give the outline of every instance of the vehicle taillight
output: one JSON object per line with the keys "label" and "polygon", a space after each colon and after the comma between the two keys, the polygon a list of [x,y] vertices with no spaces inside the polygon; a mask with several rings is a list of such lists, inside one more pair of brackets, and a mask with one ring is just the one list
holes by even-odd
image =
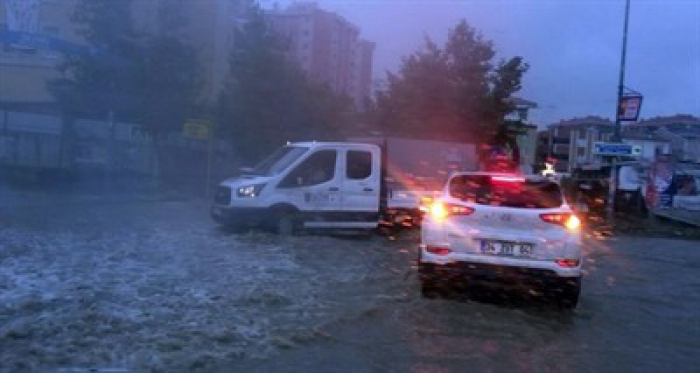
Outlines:
{"label": "vehicle taillight", "polygon": [[492,176],[491,179],[494,182],[517,183],[520,183],[525,182],[525,178],[517,176],[514,176],[502,175],[500,176]]}
{"label": "vehicle taillight", "polygon": [[556,259],[555,262],[558,265],[563,268],[574,268],[578,266],[579,266],[580,261],[576,259]]}
{"label": "vehicle taillight", "polygon": [[580,219],[576,215],[569,213],[549,213],[545,214],[540,214],[540,218],[544,221],[549,223],[561,225],[565,227],[570,230],[576,230],[580,227],[581,223]]}
{"label": "vehicle taillight", "polygon": [[449,248],[445,247],[427,246],[426,249],[427,252],[438,255],[448,255],[448,254],[453,251]]}
{"label": "vehicle taillight", "polygon": [[450,216],[463,216],[472,214],[475,210],[472,208],[464,206],[445,203],[441,201],[435,201],[430,208],[430,213],[433,219],[440,221],[445,219]]}
{"label": "vehicle taillight", "polygon": [[433,202],[433,197],[429,196],[424,196],[420,198],[420,203],[419,207],[420,211],[424,212],[425,213],[430,212],[431,207]]}

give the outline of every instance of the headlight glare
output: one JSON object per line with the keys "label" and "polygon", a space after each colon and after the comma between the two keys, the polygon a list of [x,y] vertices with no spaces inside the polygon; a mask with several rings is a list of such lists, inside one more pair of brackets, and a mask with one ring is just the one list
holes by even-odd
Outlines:
{"label": "headlight glare", "polygon": [[252,185],[248,185],[240,187],[237,190],[237,197],[247,198],[250,197],[257,197],[265,185],[266,184],[256,184]]}

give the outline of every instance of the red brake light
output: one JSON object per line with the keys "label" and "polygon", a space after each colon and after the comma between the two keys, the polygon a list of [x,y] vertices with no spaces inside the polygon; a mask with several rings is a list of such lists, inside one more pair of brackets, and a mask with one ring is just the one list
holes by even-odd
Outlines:
{"label": "red brake light", "polygon": [[491,180],[495,182],[499,182],[516,183],[525,182],[525,179],[521,177],[515,176],[493,176],[492,175]]}
{"label": "red brake light", "polygon": [[580,262],[579,260],[575,259],[556,259],[555,262],[558,265],[563,268],[574,268],[578,266]]}
{"label": "red brake light", "polygon": [[580,219],[576,215],[569,213],[550,213],[546,214],[540,214],[540,218],[544,221],[548,223],[557,224],[565,227],[571,230],[575,230],[579,228],[581,224]]}
{"label": "red brake light", "polygon": [[445,219],[450,216],[465,216],[474,213],[475,209],[465,206],[457,205],[445,203],[441,201],[435,201],[431,206],[429,211],[432,217],[436,220],[440,221]]}
{"label": "red brake light", "polygon": [[438,255],[447,255],[452,251],[450,248],[444,247],[427,246],[426,249],[427,252]]}

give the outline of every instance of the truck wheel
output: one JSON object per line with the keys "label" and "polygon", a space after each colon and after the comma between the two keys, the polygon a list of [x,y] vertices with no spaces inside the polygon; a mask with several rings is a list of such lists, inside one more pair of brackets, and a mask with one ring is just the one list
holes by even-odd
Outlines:
{"label": "truck wheel", "polygon": [[581,278],[573,278],[571,279],[565,279],[561,280],[556,290],[555,297],[556,295],[556,302],[559,308],[566,309],[573,309],[577,306],[580,295],[581,285]]}
{"label": "truck wheel", "polygon": [[289,236],[294,234],[297,230],[296,221],[293,214],[284,212],[277,214],[275,221],[275,230],[278,235],[283,236]]}

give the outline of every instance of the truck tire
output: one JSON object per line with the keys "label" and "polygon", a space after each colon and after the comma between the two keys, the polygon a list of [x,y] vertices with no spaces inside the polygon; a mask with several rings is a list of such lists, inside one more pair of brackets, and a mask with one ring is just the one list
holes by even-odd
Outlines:
{"label": "truck tire", "polygon": [[559,308],[566,309],[574,309],[577,305],[579,300],[581,287],[581,278],[572,278],[570,279],[561,279],[555,291],[555,300]]}
{"label": "truck tire", "polygon": [[275,224],[275,231],[278,235],[283,236],[288,236],[293,235],[296,231],[295,222],[292,214],[288,213],[281,213],[276,217]]}

